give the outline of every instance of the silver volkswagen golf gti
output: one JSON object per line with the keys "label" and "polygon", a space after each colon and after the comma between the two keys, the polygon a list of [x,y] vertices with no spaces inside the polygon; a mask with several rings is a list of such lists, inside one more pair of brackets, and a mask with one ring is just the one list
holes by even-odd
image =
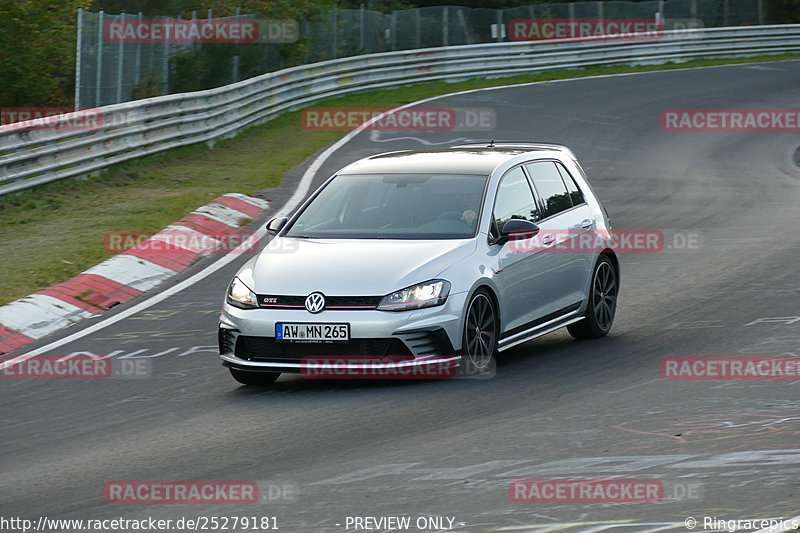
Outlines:
{"label": "silver volkswagen golf gti", "polygon": [[[372,156],[348,165],[322,184],[290,218],[273,218],[266,227],[274,239],[240,269],[228,287],[218,331],[221,360],[238,382],[255,385],[273,383],[282,372],[301,373],[310,357],[327,357],[337,372],[363,367],[365,356],[384,369],[421,369],[448,364],[466,374],[485,371],[497,353],[565,326],[575,338],[605,337],[613,323],[620,278],[619,263],[614,248],[601,246],[579,251],[561,245],[573,234],[610,231],[610,222],[573,154],[565,145],[493,143],[486,145],[465,145],[442,149],[393,152]],[[536,241],[536,246],[519,245]]]}

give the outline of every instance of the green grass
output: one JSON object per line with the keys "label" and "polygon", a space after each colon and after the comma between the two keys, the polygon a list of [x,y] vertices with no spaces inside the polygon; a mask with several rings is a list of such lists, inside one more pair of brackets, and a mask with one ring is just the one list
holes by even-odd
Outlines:
{"label": "green grass", "polygon": [[[204,144],[181,148],[116,166],[96,176],[64,180],[18,194],[0,197],[0,253],[3,274],[0,278],[0,305],[59,282],[64,281],[109,257],[103,246],[104,232],[115,230],[157,231],[221,194],[232,192],[248,194],[278,186],[287,171],[305,161],[317,151],[342,136],[343,132],[306,131],[300,125],[300,112],[292,112],[242,132],[234,138],[218,142],[212,150]],[[742,59],[702,60],[676,64],[632,67],[622,66],[566,70],[493,79],[476,79],[460,82],[431,82],[390,90],[372,91],[319,102],[315,106],[391,107],[450,92],[510,84],[589,76],[784,59],[799,59],[799,54]]]}

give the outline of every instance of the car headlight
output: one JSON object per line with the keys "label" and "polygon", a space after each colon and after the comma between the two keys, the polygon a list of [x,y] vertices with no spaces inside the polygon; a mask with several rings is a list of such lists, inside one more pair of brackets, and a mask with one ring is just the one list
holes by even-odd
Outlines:
{"label": "car headlight", "polygon": [[244,309],[258,308],[258,304],[256,295],[237,277],[234,277],[228,289],[226,300],[230,305]]}
{"label": "car headlight", "polygon": [[441,305],[444,304],[448,296],[450,288],[450,283],[443,280],[433,280],[397,291],[384,297],[380,302],[377,309],[387,311],[401,311],[417,309]]}

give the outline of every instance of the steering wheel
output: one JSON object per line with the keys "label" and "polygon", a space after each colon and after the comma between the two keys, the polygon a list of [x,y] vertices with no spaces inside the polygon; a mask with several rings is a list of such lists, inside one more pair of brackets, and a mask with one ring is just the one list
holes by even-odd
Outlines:
{"label": "steering wheel", "polygon": [[436,217],[436,220],[460,220],[463,216],[463,211],[445,211]]}

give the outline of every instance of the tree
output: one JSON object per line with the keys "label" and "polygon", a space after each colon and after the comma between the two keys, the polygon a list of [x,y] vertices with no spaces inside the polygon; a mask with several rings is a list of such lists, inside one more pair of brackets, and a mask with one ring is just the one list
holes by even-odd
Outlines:
{"label": "tree", "polygon": [[779,24],[782,23],[796,23],[800,22],[800,0],[768,0],[765,4],[767,15],[767,23]]}
{"label": "tree", "polygon": [[77,11],[78,7],[88,7],[90,0],[13,0],[0,2],[0,50],[0,107],[28,107],[69,106],[74,103],[74,74],[75,66]]}

